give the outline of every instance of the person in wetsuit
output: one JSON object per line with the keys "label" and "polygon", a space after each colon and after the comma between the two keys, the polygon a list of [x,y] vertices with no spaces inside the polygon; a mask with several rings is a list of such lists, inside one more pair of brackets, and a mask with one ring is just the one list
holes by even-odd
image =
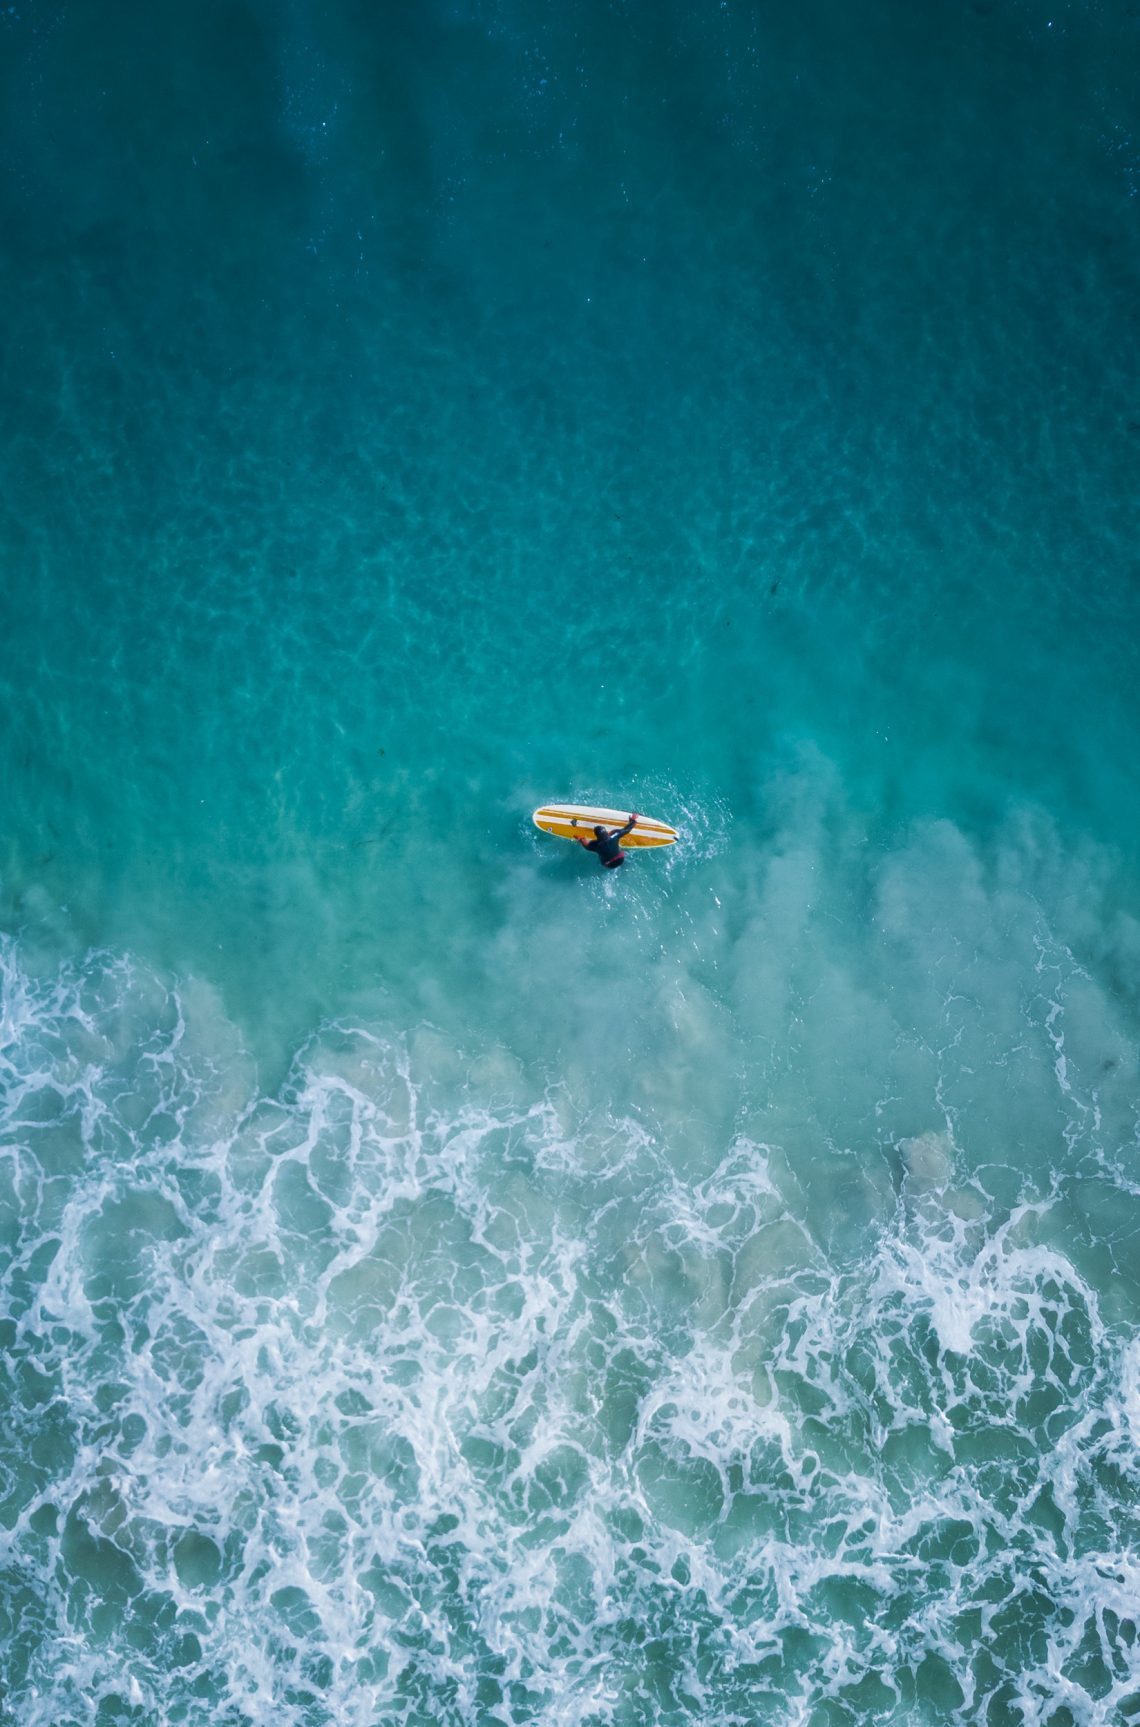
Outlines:
{"label": "person in wetsuit", "polygon": [[626,825],[609,833],[602,825],[594,826],[594,840],[579,839],[578,843],[597,856],[602,867],[611,868],[622,866],[626,858],[619,843],[633,828],[637,820],[637,812],[632,812]]}

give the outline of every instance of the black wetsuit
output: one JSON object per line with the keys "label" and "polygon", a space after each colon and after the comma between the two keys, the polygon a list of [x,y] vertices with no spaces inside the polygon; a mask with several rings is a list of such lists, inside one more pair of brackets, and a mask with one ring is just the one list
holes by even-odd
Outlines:
{"label": "black wetsuit", "polygon": [[636,818],[632,817],[623,828],[606,834],[601,838],[595,837],[592,841],[584,842],[586,849],[596,854],[603,867],[611,868],[623,865],[625,858],[619,843],[634,827]]}

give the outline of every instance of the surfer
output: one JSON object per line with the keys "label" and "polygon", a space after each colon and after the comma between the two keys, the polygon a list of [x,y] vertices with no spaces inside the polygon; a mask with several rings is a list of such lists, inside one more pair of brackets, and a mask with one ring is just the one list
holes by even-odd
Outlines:
{"label": "surfer", "polygon": [[633,812],[624,826],[609,832],[601,825],[596,825],[593,830],[595,837],[591,842],[581,839],[577,842],[590,851],[596,854],[602,867],[612,868],[621,866],[625,860],[625,854],[621,849],[619,842],[632,830],[638,818],[637,812]]}

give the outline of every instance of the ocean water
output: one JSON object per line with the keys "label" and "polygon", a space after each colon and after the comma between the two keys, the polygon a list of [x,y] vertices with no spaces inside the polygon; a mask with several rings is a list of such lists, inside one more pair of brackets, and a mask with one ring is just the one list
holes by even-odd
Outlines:
{"label": "ocean water", "polygon": [[[1140,1718],[1140,510],[1140,13],[1124,0],[414,0],[196,0],[195,5],[17,0],[0,15],[0,1713],[4,1727],[671,1727],[1112,1726]],[[529,823],[549,798],[627,804],[677,823],[683,843],[611,875]]]}

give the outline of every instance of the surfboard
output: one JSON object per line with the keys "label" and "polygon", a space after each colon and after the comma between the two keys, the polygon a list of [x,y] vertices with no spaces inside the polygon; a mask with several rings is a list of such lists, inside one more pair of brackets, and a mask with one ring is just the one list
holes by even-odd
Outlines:
{"label": "surfboard", "polygon": [[[610,830],[626,825],[630,812],[570,804],[547,804],[535,810],[533,816],[534,824],[544,832],[570,840],[584,839],[593,840],[593,827],[598,824]],[[620,841],[624,848],[659,847],[675,843],[679,836],[676,829],[663,822],[639,813],[636,827]]]}

